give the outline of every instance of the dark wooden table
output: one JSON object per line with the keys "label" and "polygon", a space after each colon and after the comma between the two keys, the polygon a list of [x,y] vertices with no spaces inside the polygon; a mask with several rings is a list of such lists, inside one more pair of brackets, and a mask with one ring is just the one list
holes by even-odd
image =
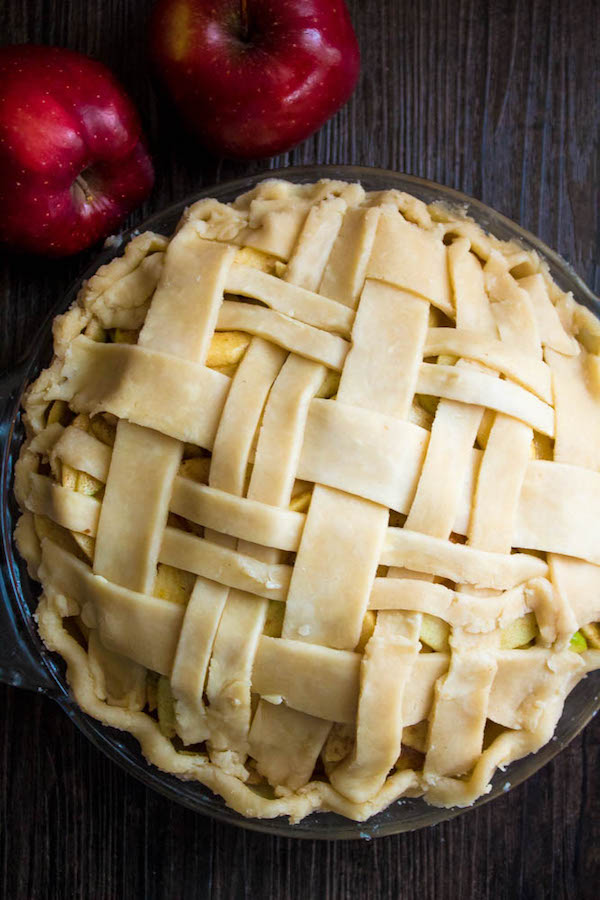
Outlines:
{"label": "dark wooden table", "polygon": [[[427,177],[471,194],[516,220],[561,252],[596,292],[600,289],[598,173],[600,19],[596,0],[356,0],[349,3],[363,53],[362,79],[350,103],[317,134],[288,155],[248,164],[210,158],[178,127],[155,94],[143,49],[148,0],[5,0],[0,6],[0,39],[65,45],[96,56],[115,70],[140,106],[156,162],[157,184],[149,202],[132,217],[132,223],[207,184],[280,165],[320,162],[377,165]],[[0,897],[4,900],[48,900],[52,898],[320,898],[499,898],[598,897],[600,868],[600,719],[595,720],[553,763],[503,798],[436,828],[376,841],[330,844],[265,837],[215,823],[176,806],[142,787],[96,751],[48,698],[3,686],[0,691]],[[93,250],[72,260],[52,263],[1,258],[0,367],[9,366],[28,350],[31,334],[49,307],[94,254]]]}

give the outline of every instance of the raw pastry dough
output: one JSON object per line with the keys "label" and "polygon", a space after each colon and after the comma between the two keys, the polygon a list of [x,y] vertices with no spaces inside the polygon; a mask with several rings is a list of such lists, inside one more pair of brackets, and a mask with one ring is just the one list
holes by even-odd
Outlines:
{"label": "raw pastry dough", "polygon": [[[245,816],[301,818],[321,808],[362,821],[407,794],[439,806],[468,805],[486,792],[495,769],[540,748],[552,735],[568,692],[587,672],[600,667],[600,650],[571,648],[572,635],[600,619],[600,360],[597,322],[554,284],[536,254],[486,235],[468,218],[394,191],[367,195],[360,186],[324,180],[312,186],[267,180],[229,205],[206,199],[188,208],[173,238],[141,234],[82,287],[75,306],[55,322],[55,360],[30,387],[24,401],[27,436],[16,471],[15,490],[22,512],[15,540],[43,591],[37,615],[43,641],[66,659],[72,693],[86,713],[136,736],[147,759],[168,773],[201,781]],[[214,333],[235,331],[212,346]]]}

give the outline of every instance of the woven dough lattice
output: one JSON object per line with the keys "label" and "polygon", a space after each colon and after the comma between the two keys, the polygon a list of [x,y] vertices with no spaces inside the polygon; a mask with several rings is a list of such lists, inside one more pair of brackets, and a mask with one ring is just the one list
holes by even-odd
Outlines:
{"label": "woven dough lattice", "polygon": [[25,396],[28,436],[16,473],[16,491],[23,513],[17,532],[19,548],[44,589],[37,616],[44,641],[64,657],[77,703],[101,721],[134,733],[148,759],[164,770],[205,783],[246,816],[303,815],[327,808],[362,820],[402,796],[422,794],[435,805],[468,805],[486,791],[495,769],[539,748],[551,738],[568,692],[590,669],[599,668],[600,558],[600,322],[558,289],[536,254],[486,235],[471,221],[398,192],[366,194],[360,186],[330,181],[301,186],[270,180],[230,205],[204,200],[188,209],[172,239],[142,233],[83,287],[75,307],[55,321],[55,359]]}

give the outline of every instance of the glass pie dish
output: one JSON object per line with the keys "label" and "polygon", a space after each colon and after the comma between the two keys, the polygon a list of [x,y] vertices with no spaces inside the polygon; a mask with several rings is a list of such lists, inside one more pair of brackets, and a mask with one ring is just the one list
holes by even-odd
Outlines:
{"label": "glass pie dish", "polygon": [[[12,684],[43,690],[53,697],[97,746],[147,784],[183,804],[204,813],[257,830],[295,836],[332,838],[373,837],[434,824],[458,814],[459,809],[437,809],[426,805],[422,800],[404,799],[363,823],[354,823],[331,813],[316,813],[294,826],[283,820],[249,820],[241,817],[200,785],[182,782],[146,764],[132,737],[101,726],[81,711],[69,694],[63,664],[44,648],[36,632],[32,614],[37,592],[13,550],[12,537],[16,514],[12,499],[12,471],[22,438],[18,409],[23,388],[49,359],[51,350],[50,318],[33,344],[33,354],[25,365],[2,380],[2,538],[3,542],[0,659],[0,677]],[[458,193],[418,179],[372,169],[311,167],[280,172],[288,181],[309,182],[324,176],[359,182],[368,190],[394,188],[408,192],[427,203],[438,201],[459,208],[489,232],[504,240],[514,239],[537,251],[549,266],[551,274],[561,289],[572,292],[577,300],[598,313],[598,301],[558,256],[504,217]],[[536,754],[514,763],[506,773],[498,772],[485,799],[491,799],[532,774],[578,733],[598,707],[597,679],[593,676],[584,680],[568,699],[554,739]],[[209,189],[146,221],[142,228],[170,234],[187,203],[209,196],[227,202],[265,178],[265,174]],[[135,232],[116,238],[83,277],[89,277],[98,267],[112,259]],[[80,281],[51,313],[52,318],[72,304]]]}

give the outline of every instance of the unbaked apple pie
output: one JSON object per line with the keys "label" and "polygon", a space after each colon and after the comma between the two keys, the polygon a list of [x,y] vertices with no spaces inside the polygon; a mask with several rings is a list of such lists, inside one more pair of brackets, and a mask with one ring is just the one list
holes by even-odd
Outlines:
{"label": "unbaked apple pie", "polygon": [[494,771],[550,741],[569,691],[600,660],[600,322],[559,288],[536,253],[489,236],[462,214],[399,192],[366,193],[359,185],[327,180],[305,186],[270,179],[230,204],[205,199],[188,208],[172,238],[143,232],[83,286],[74,307],[54,321],[54,359],[24,396],[26,435],[14,485],[23,514],[16,529],[19,549],[44,589],[36,616],[44,643],[64,657],[74,698],[88,714],[136,736],[147,759],[166,772],[207,785],[245,816],[302,818],[314,810],[331,810],[361,821],[406,795],[440,806],[466,806],[488,791]]}

